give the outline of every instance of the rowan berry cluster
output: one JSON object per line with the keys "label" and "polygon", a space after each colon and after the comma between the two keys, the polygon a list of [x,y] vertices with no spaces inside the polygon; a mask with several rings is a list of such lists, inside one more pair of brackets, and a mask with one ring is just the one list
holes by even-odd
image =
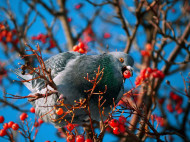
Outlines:
{"label": "rowan berry cluster", "polygon": [[67,142],[93,142],[93,140],[89,138],[86,138],[86,140],[84,135],[74,135],[76,134],[69,132],[71,133],[67,133],[67,139],[66,137]]}
{"label": "rowan berry cluster", "polygon": [[183,101],[183,98],[173,92],[170,92],[170,100],[168,104],[167,105],[167,110],[170,112],[174,112],[175,111],[179,114],[180,114],[184,111],[183,110],[181,106]]}
{"label": "rowan berry cluster", "polygon": [[145,50],[141,50],[141,55],[144,56],[150,56],[151,54],[151,52],[153,48],[151,44],[149,43],[147,43],[145,47]]}
{"label": "rowan berry cluster", "polygon": [[107,129],[107,131],[110,131],[110,128],[112,128],[114,134],[116,135],[123,134],[125,132],[125,128],[126,118],[124,116],[120,116],[118,120],[116,119],[112,119],[108,122],[109,126]]}
{"label": "rowan berry cluster", "polygon": [[73,51],[78,52],[82,54],[86,54],[87,53],[87,49],[85,44],[83,43],[85,42],[79,42],[78,44],[73,47]]}
{"label": "rowan berry cluster", "polygon": [[85,141],[85,137],[83,135],[79,135],[75,136],[74,134],[68,134],[67,137],[67,142],[76,142],[74,141],[79,142],[92,142],[94,141],[90,139],[86,139]]}
{"label": "rowan berry cluster", "polygon": [[56,45],[53,39],[49,37],[49,35],[44,34],[40,33],[40,34],[36,36],[32,36],[32,40],[37,40],[42,42],[43,44],[48,43],[49,43],[49,47],[48,48],[50,49],[56,47]]}
{"label": "rowan berry cluster", "polygon": [[[0,116],[0,123],[4,124],[3,125],[3,129],[0,130],[0,137],[3,137],[7,135],[9,136],[12,135],[12,130],[17,131],[18,129],[18,132],[22,134],[22,131],[26,131],[21,128],[25,128],[22,126],[18,126],[20,125],[16,123],[12,121],[11,121],[4,123],[4,116]],[[20,118],[20,120],[24,123],[21,123],[21,125],[25,125],[24,120],[25,122],[28,117],[28,114],[27,113],[23,113],[19,116]],[[33,127],[38,127],[44,122],[39,118],[36,122],[36,119],[33,125]],[[32,108],[29,110],[33,113],[35,113],[35,109],[33,108]]]}
{"label": "rowan berry cluster", "polygon": [[163,79],[165,76],[163,72],[157,69],[153,69],[149,67],[148,68],[141,70],[139,77],[138,75],[135,82],[135,85],[138,85],[142,83],[142,81],[144,81],[146,79],[150,78],[150,77]]}
{"label": "rowan berry cluster", "polygon": [[0,30],[0,42],[5,43],[3,44],[11,43],[15,45],[19,42],[19,40],[17,36],[17,31],[15,29],[11,30],[9,30],[4,28]]}
{"label": "rowan berry cluster", "polygon": [[14,121],[9,121],[8,123],[4,123],[4,117],[2,116],[0,116],[0,123],[3,123],[3,129],[0,130],[0,136],[2,137],[6,135],[7,135],[8,132],[12,130],[11,129],[15,131],[17,131],[19,129],[19,125],[18,124],[13,122]]}
{"label": "rowan berry cluster", "polygon": [[155,115],[151,115],[151,120],[153,125],[155,120],[157,123],[157,128],[159,124],[162,128],[163,127],[166,125],[166,120],[162,117],[158,116],[154,114]]}

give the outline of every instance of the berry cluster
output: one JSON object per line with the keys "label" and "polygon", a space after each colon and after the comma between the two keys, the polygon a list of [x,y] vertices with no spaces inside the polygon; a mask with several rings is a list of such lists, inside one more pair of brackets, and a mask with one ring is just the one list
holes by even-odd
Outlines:
{"label": "berry cluster", "polygon": [[141,55],[144,56],[148,56],[148,58],[151,54],[151,52],[153,48],[151,44],[149,43],[147,43],[145,47],[145,50],[141,50]]}
{"label": "berry cluster", "polygon": [[125,128],[126,118],[124,116],[120,116],[119,119],[120,120],[114,119],[112,119],[108,122],[110,127],[108,127],[107,130],[108,132],[111,126],[112,130],[113,128],[113,133],[116,135],[123,134],[125,132]]}
{"label": "berry cluster", "polygon": [[48,43],[49,43],[49,47],[48,48],[50,49],[56,47],[56,45],[53,39],[48,36],[50,35],[46,35],[41,33],[40,34],[36,36],[32,36],[32,40],[37,40],[42,42],[43,44]]}
{"label": "berry cluster", "polygon": [[[66,127],[68,131],[66,132],[67,136],[67,139],[66,137],[67,142],[76,142],[74,141],[79,142],[93,142],[93,140],[92,140],[88,138],[87,137],[85,141],[85,136],[83,135],[78,135],[78,131],[77,133],[74,133],[72,132],[76,126],[79,126],[76,124],[74,124],[67,122],[68,124],[67,123]],[[77,131],[76,128],[75,130]]]}
{"label": "berry cluster", "polygon": [[91,26],[92,25],[88,26],[85,30],[83,34],[83,41],[85,41],[87,43],[92,42],[90,41],[95,41],[95,34]]}
{"label": "berry cluster", "polygon": [[86,54],[87,52],[87,48],[86,48],[84,43],[83,42],[79,42],[78,44],[73,47],[73,51],[78,52],[82,54],[86,53],[84,54]]}
{"label": "berry cluster", "polygon": [[67,139],[66,137],[67,142],[76,142],[74,141],[79,142],[93,142],[93,140],[88,138],[87,137],[86,141],[84,135],[79,135],[75,136],[72,132],[71,134],[67,133]]}
{"label": "berry cluster", "polygon": [[0,123],[2,123],[3,123],[3,125],[3,129],[0,130],[0,136],[2,137],[6,135],[7,135],[8,130],[13,129],[11,130],[15,130],[15,131],[19,129],[19,125],[18,124],[13,122],[14,121],[9,121],[8,123],[4,123],[2,122],[4,122],[4,117],[2,116],[0,116]]}
{"label": "berry cluster", "polygon": [[157,120],[157,127],[159,124],[162,128],[163,127],[166,125],[166,120],[162,117],[158,116],[154,114],[155,115],[151,115],[151,120],[153,125],[155,120],[156,122]]}
{"label": "berry cluster", "polygon": [[[171,100],[167,105],[167,110],[170,112],[174,112],[174,110],[179,114],[181,114],[183,111],[182,107],[181,107],[183,100],[184,99],[173,92],[170,92],[170,100]],[[175,109],[174,107],[175,105]]]}
{"label": "berry cluster", "polygon": [[16,33],[17,35],[17,31],[15,29],[11,30],[10,30],[2,29],[4,30],[0,30],[0,42],[3,42],[4,44],[11,43],[15,45],[19,42],[19,38],[18,40]]}
{"label": "berry cluster", "polygon": [[[4,117],[2,116],[0,116],[0,123],[3,123],[3,129],[0,130],[0,136],[2,137],[6,135],[8,135],[8,136],[12,134],[11,129],[15,131],[16,131],[18,130],[20,126],[16,123],[12,122],[14,121],[9,121],[8,123],[4,123]],[[20,120],[24,122],[28,117],[28,114],[26,113],[22,113],[20,116]],[[38,121],[35,121],[34,125],[32,126],[36,127],[40,126],[43,122],[39,117]],[[33,108],[32,108],[29,110],[33,113],[35,113],[35,109]],[[21,133],[20,131],[17,132]],[[22,123],[24,124],[26,123]]]}
{"label": "berry cluster", "polygon": [[142,83],[142,81],[145,81],[143,80],[150,78],[148,77],[159,78],[163,79],[165,75],[164,74],[163,72],[157,69],[153,69],[149,67],[148,68],[141,70],[139,77],[138,75],[135,82],[135,85],[138,85]]}

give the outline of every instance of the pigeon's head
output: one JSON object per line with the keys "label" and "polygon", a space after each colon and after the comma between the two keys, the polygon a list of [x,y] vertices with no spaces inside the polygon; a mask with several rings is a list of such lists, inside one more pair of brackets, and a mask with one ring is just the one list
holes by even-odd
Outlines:
{"label": "pigeon's head", "polygon": [[113,56],[116,61],[117,63],[118,61],[118,67],[122,74],[122,76],[125,71],[129,71],[132,77],[133,73],[133,67],[132,69],[134,62],[133,58],[129,55],[123,52],[110,52],[109,54]]}

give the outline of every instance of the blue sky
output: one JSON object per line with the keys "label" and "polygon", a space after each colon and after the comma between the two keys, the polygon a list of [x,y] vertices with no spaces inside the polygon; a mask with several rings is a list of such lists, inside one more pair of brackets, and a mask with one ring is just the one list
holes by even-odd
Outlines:
{"label": "blue sky", "polygon": [[[117,48],[112,48],[111,50],[115,51],[116,49],[122,51],[123,47],[125,46],[125,42],[115,42],[118,36],[125,36],[125,32],[119,27],[111,25],[103,24],[99,27],[100,20],[98,17],[95,22],[92,26],[95,32],[101,36],[102,32],[99,31],[104,31],[112,33],[112,38],[105,41],[112,46],[111,47],[115,46]],[[40,129],[38,135],[36,139],[37,142],[48,140],[52,141],[54,140],[58,142],[63,140],[55,136],[56,130],[53,125],[49,124],[43,124]],[[76,0],[70,0],[67,4],[68,9],[69,13],[68,15],[72,18],[72,22],[70,23],[73,29],[79,32],[82,26],[83,29],[87,23],[79,17],[76,10],[73,10],[76,4]],[[22,14],[21,16],[20,11],[26,12],[27,7],[23,2],[21,6],[18,0],[10,0],[11,8],[20,23],[22,23],[23,19]],[[21,114],[11,108],[6,107],[0,110],[0,115],[5,115],[5,122],[14,121],[19,121],[19,115]],[[28,32],[28,36],[30,37],[34,35],[38,35],[40,33],[45,33],[46,31],[40,18],[37,18],[37,20]],[[56,22],[57,26],[56,25],[54,36],[55,34],[59,44],[64,47],[66,42],[63,31],[59,22]],[[175,74],[170,76],[165,79],[170,80],[172,85],[178,87],[183,88],[182,79],[180,73]],[[93,6],[85,2],[84,6],[81,10],[89,19],[94,12]],[[146,41],[146,37],[143,32],[142,26],[138,30],[143,33],[137,37],[140,48],[144,48]],[[47,19],[49,24],[52,22],[53,18],[46,10],[40,6],[36,7],[40,10]],[[18,84],[12,83],[7,91],[12,94],[19,92]],[[133,56],[136,62],[140,62],[140,56],[139,52],[133,49],[130,54]],[[165,58],[167,58],[170,52],[176,46],[173,44],[169,44],[165,50]],[[126,15],[127,19],[131,24],[136,22],[133,15],[126,11],[125,15]],[[107,134],[104,139],[104,141],[115,141],[117,140],[112,134]],[[167,20],[174,20],[180,13],[177,9],[175,13],[171,13]],[[0,60],[5,61],[6,63],[7,58],[3,55],[3,50],[0,44]],[[109,6],[103,6],[103,12],[106,13],[112,12],[113,9]],[[9,100],[16,104],[22,104],[26,102],[26,100]],[[51,54],[45,53],[43,57],[48,57],[58,53],[58,50],[52,50],[54,52]],[[28,95],[29,91],[24,87],[22,87],[22,95]],[[159,93],[162,94],[169,95],[169,93],[172,90],[168,87],[165,93],[161,92]],[[129,81],[126,81],[125,86],[128,89],[132,87]],[[131,79],[134,85],[135,79],[137,75],[137,71]],[[169,119],[172,121],[175,118],[168,112]],[[34,114],[29,113],[29,118],[32,118],[34,121]],[[29,103],[24,109],[28,109],[32,106]],[[182,61],[184,57],[179,57],[176,61]],[[182,73],[185,78],[188,73],[188,71]],[[15,63],[20,62],[19,58],[15,58]],[[159,69],[161,69],[163,62],[161,62],[158,66]],[[0,4],[0,6],[6,6],[5,1]],[[7,80],[3,80],[5,84],[11,84]],[[78,0],[77,3],[84,2],[83,0]],[[133,6],[132,1],[127,4]],[[178,9],[179,5],[177,4],[174,8]],[[12,68],[12,66],[10,65],[5,68]],[[0,138],[0,141],[5,141],[4,139]],[[160,114],[157,110],[154,113]],[[10,74],[16,78],[16,76],[11,73]],[[164,80],[162,85],[166,85]],[[0,90],[0,94],[2,97],[2,93]],[[0,15],[4,15],[1,12]],[[0,18],[0,21],[4,19]],[[64,48],[63,51],[67,51]],[[58,7],[55,5],[56,9]],[[88,48],[93,48],[92,46]],[[88,54],[93,54],[92,52]],[[173,69],[177,66],[174,66]],[[14,55],[15,57],[18,55]],[[12,25],[12,23],[9,24]],[[184,102],[187,103],[187,101]],[[93,51],[96,52],[98,51]],[[180,139],[175,139],[178,140]]]}

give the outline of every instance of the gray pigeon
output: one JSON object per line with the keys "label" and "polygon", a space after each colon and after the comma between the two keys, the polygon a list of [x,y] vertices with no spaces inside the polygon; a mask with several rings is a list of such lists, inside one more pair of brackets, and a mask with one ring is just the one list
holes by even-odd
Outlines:
{"label": "gray pigeon", "polygon": [[[129,55],[125,53],[121,52],[114,52],[106,53],[99,55],[82,55],[76,52],[65,52],[54,56],[45,61],[46,69],[51,68],[53,81],[54,81],[57,87],[58,95],[54,94],[46,98],[42,98],[35,100],[32,104],[34,107],[37,115],[41,116],[44,121],[53,123],[57,127],[62,127],[66,124],[65,119],[68,121],[71,121],[73,115],[69,112],[62,120],[58,121],[52,121],[61,117],[61,116],[56,115],[53,106],[58,104],[57,99],[58,101],[61,95],[64,100],[65,104],[75,105],[74,100],[78,101],[83,98],[87,98],[89,93],[84,91],[92,88],[93,84],[83,78],[86,77],[88,72],[89,79],[93,79],[93,77],[97,74],[93,71],[97,71],[100,65],[100,69],[104,69],[103,77],[99,83],[96,87],[94,92],[105,91],[105,85],[107,85],[106,93],[102,94],[103,98],[102,103],[105,98],[106,100],[103,106],[106,116],[111,110],[109,105],[113,105],[113,97],[116,104],[120,99],[124,92],[124,82],[123,71],[129,70],[132,74],[132,67],[134,63],[133,58]],[[37,79],[29,82],[24,83],[29,90],[34,94],[38,92],[39,93],[45,93],[46,89],[45,85],[45,81],[41,79]],[[100,119],[98,104],[98,99],[99,95],[92,95],[89,102],[91,113],[91,119],[99,121]],[[89,120],[89,117],[86,111],[83,108],[74,110],[74,116],[73,123],[80,124]],[[37,76],[36,74],[30,75],[23,75],[17,70],[17,75],[23,79],[27,80],[33,78]],[[62,109],[66,112],[67,110],[63,105]],[[48,112],[53,109],[50,113],[46,114]],[[48,89],[52,89],[52,88],[48,86]]]}

